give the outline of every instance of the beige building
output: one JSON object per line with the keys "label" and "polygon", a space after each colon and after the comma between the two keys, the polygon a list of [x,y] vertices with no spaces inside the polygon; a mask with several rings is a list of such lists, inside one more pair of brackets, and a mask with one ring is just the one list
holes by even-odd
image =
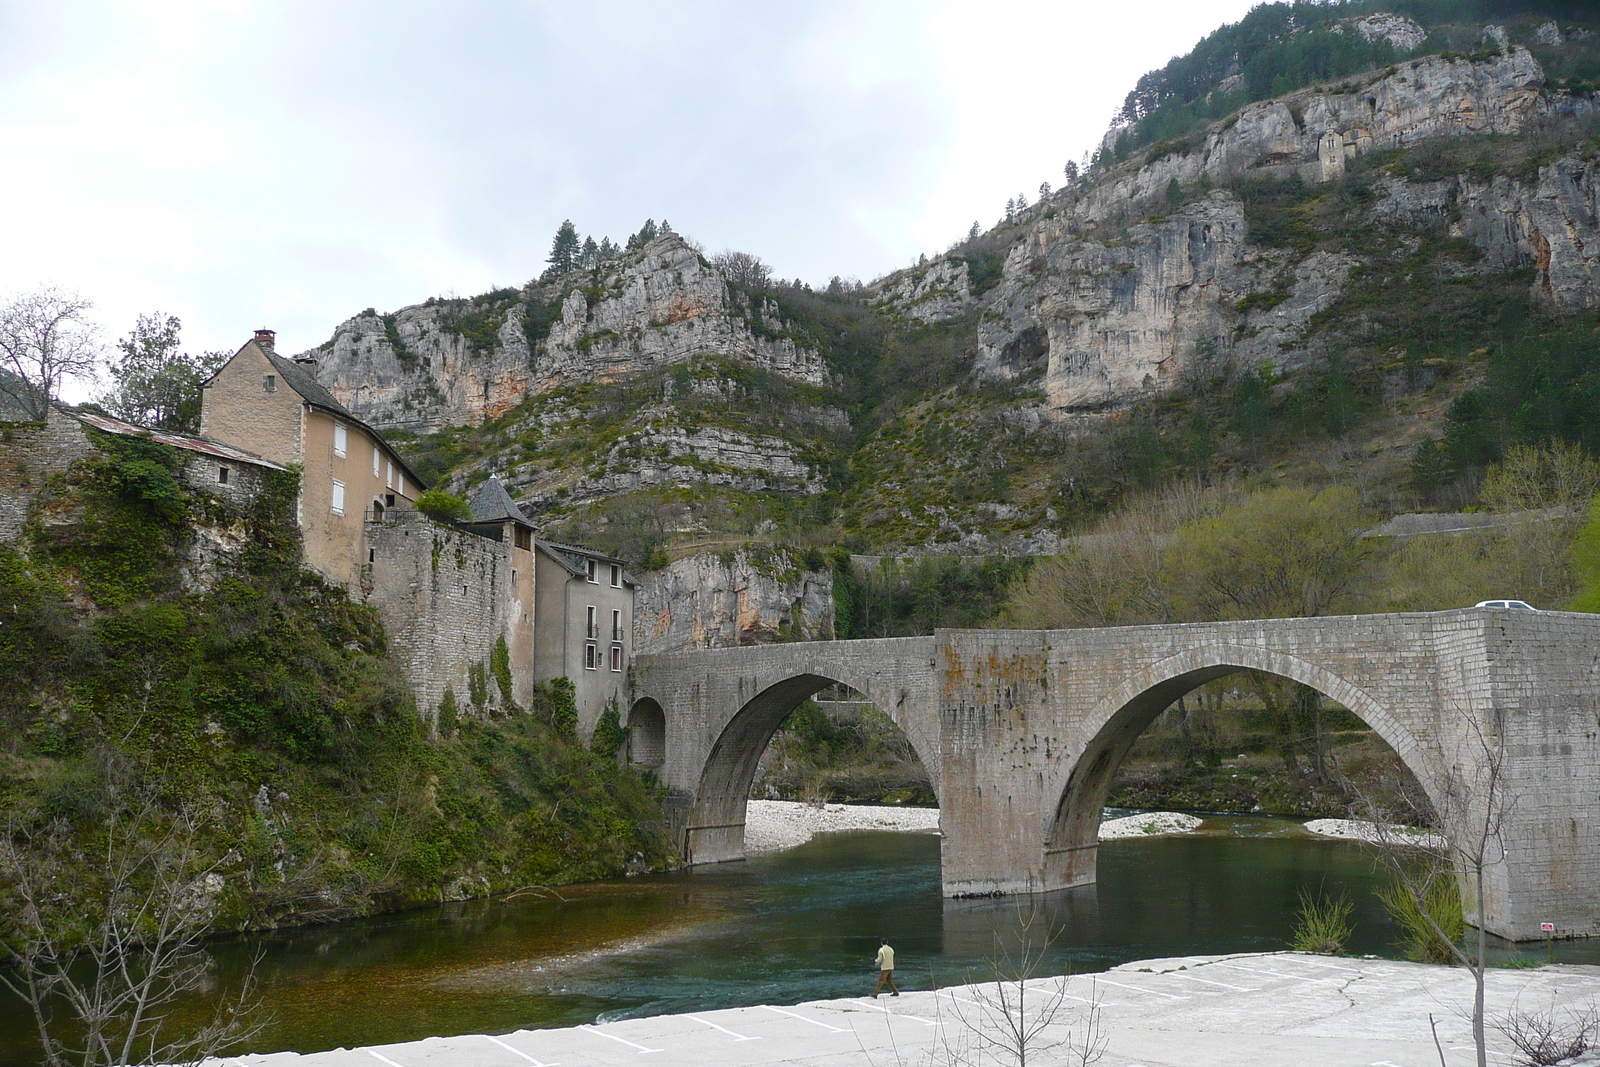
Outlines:
{"label": "beige building", "polygon": [[201,436],[237,447],[283,465],[298,465],[302,472],[298,514],[307,565],[356,592],[364,567],[373,562],[373,550],[367,545],[363,524],[366,518],[382,518],[387,509],[411,504],[426,487],[378,433],[343,407],[315,378],[315,363],[291,360],[276,355],[272,330],[259,330],[202,388]]}
{"label": "beige building", "polygon": [[[301,471],[298,514],[307,565],[379,610],[389,636],[390,653],[400,663],[417,695],[420,712],[436,724],[447,693],[460,710],[528,706],[534,684],[565,675],[574,681],[582,735],[588,738],[608,702],[624,695],[632,642],[634,582],[621,561],[579,547],[537,540],[532,526],[498,480],[490,479],[474,494],[467,523],[436,522],[412,506],[426,486],[377,432],[347,410],[315,379],[315,360],[289,360],[275,354],[273,331],[260,329],[203,387],[201,435]],[[510,678],[496,665],[502,639]]]}
{"label": "beige building", "polygon": [[626,709],[626,680],[631,658],[635,580],[626,572],[624,562],[580,547],[536,539],[536,613],[538,620],[534,677],[542,683],[564,675],[574,682],[581,735],[589,737],[607,704],[615,697],[622,709]]}

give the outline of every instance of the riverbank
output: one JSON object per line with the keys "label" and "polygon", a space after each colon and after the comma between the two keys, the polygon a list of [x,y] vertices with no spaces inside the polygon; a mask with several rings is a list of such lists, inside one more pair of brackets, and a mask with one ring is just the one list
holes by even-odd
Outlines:
{"label": "riverbank", "polygon": [[[831,804],[815,805],[792,801],[750,800],[747,805],[745,831],[746,852],[751,855],[781,851],[803,845],[817,834],[861,830],[938,833],[939,827],[938,808]],[[1156,811],[1102,820],[1098,839],[1110,840],[1195,832],[1204,824],[1204,817],[1182,812]],[[1316,836],[1370,842],[1376,838],[1371,824],[1349,819],[1314,819],[1302,824],[1305,830]],[[1421,848],[1441,848],[1445,845],[1440,837],[1415,828],[1393,827],[1394,835],[1408,838]]]}
{"label": "riverbank", "polygon": [[[1108,1067],[1218,1067],[1248,1062],[1259,1067],[1369,1067],[1374,1063],[1419,1067],[1437,1061],[1429,1014],[1438,1022],[1438,1038],[1454,1060],[1470,1048],[1470,1022],[1461,1013],[1471,1003],[1472,981],[1459,969],[1375,959],[1344,959],[1286,952],[1147,959],[1093,974],[1030,983],[1029,1000],[1041,1007],[1056,988],[1065,995],[1055,1021],[1041,1033],[1041,1045],[1081,1039],[1091,1003],[1097,1007]],[[874,1065],[917,1062],[975,1044],[978,1029],[994,1033],[996,1020],[985,1021],[985,1007],[996,999],[992,984],[906,992],[901,998],[852,998],[692,1012],[496,1035],[475,1034],[309,1054],[250,1054],[228,1058],[227,1064],[260,1067],[544,1067],[561,1064],[620,1063],[650,1053],[652,1067],[741,1067],[762,1064]],[[1600,967],[1559,965],[1530,970],[1491,970],[1486,977],[1489,1017],[1502,1019],[1519,1003],[1524,1010],[1580,1010],[1600,996]],[[1503,1036],[1491,1033],[1491,1048],[1503,1058],[1511,1051]],[[914,982],[908,960],[905,985]]]}
{"label": "riverbank", "polygon": [[[940,811],[936,808],[829,804],[813,805],[790,801],[750,800],[746,806],[745,847],[748,855],[780,851],[800,846],[819,833],[865,830],[938,833]],[[1151,812],[1102,821],[1099,836],[1101,840],[1192,832],[1204,822],[1200,817],[1176,812]]]}

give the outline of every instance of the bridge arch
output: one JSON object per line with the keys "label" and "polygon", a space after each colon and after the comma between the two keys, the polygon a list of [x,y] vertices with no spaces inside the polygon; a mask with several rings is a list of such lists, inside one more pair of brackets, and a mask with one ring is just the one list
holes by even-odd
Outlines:
{"label": "bridge arch", "polygon": [[695,788],[684,831],[683,854],[691,865],[743,858],[746,809],[749,792],[760,760],[776,730],[801,703],[823,689],[840,683],[853,688],[893,720],[928,773],[936,799],[941,798],[937,744],[895,707],[886,707],[873,697],[870,678],[842,677],[810,671],[789,676],[766,687],[739,707],[714,739]]}
{"label": "bridge arch", "polygon": [[1244,670],[1257,670],[1305,684],[1346,707],[1379,735],[1416,778],[1437,811],[1439,799],[1435,775],[1418,737],[1366,690],[1330,670],[1304,658],[1245,645],[1211,644],[1189,649],[1135,671],[1102,698],[1082,720],[1079,732],[1081,747],[1078,758],[1061,766],[1045,783],[1045,799],[1056,798],[1045,812],[1043,864],[1046,884],[1064,886],[1095,881],[1099,824],[1110,784],[1128,751],[1153,720],[1179,697],[1213,680]]}

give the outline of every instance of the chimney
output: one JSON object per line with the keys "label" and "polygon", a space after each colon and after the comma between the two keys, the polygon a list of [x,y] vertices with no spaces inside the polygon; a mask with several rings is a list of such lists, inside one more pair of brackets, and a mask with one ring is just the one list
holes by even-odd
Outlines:
{"label": "chimney", "polygon": [[268,353],[275,353],[275,331],[268,329],[257,329],[254,336],[254,340],[257,345]]}

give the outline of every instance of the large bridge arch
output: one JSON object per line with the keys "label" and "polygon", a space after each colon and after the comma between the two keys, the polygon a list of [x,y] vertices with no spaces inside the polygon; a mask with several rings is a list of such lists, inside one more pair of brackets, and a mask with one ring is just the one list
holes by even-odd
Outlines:
{"label": "large bridge arch", "polygon": [[[803,701],[834,684],[845,684],[867,696],[869,692],[845,679],[808,672],[779,680],[758,693],[733,714],[709,749],[684,829],[683,852],[688,863],[720,862],[744,857],[744,830],[748,797],[759,762],[776,730]],[[936,799],[940,784],[931,769],[938,766],[938,753],[919,732],[896,723],[929,774]]]}
{"label": "large bridge arch", "polygon": [[1044,831],[1044,867],[1047,883],[1066,887],[1095,881],[1099,824],[1111,782],[1130,748],[1152,721],[1179,698],[1210,681],[1251,669],[1304,684],[1346,707],[1382,738],[1417,779],[1436,810],[1439,806],[1438,762],[1427,758],[1419,738],[1366,689],[1330,669],[1302,657],[1255,646],[1206,643],[1134,670],[1085,714],[1078,725],[1077,758],[1062,762],[1045,780],[1045,799],[1056,798],[1048,807]]}

